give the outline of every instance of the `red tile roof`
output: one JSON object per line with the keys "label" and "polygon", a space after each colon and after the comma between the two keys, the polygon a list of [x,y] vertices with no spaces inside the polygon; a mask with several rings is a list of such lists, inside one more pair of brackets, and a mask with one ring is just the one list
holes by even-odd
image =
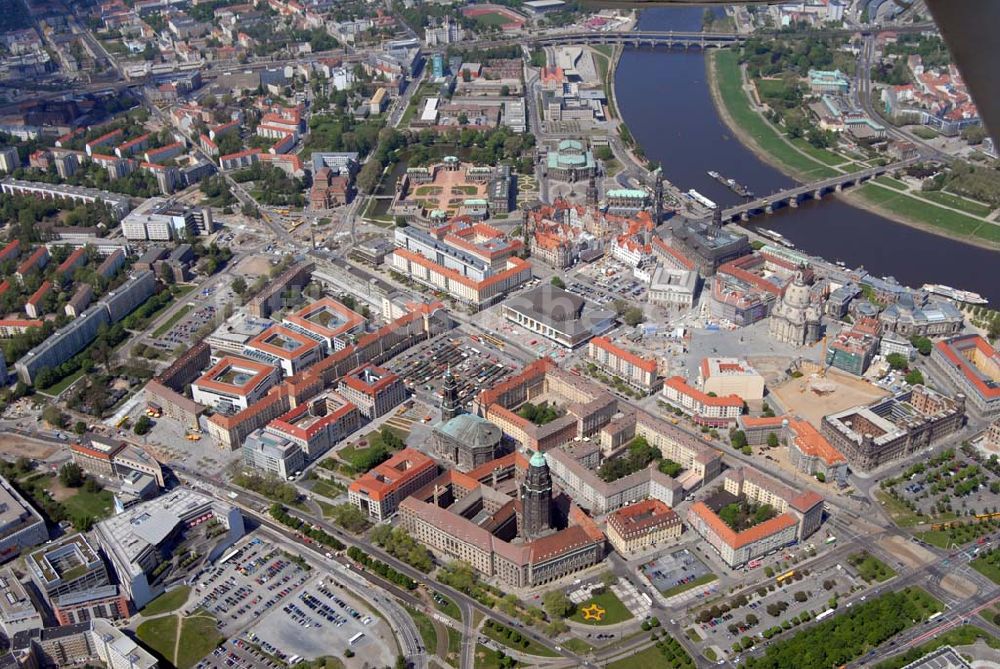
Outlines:
{"label": "red tile roof", "polygon": [[358,493],[364,492],[368,497],[377,501],[383,500],[390,494],[407,485],[416,478],[433,469],[437,469],[437,464],[432,458],[417,450],[410,448],[405,448],[351,483],[349,490]]}
{"label": "red tile roof", "polygon": [[743,407],[743,401],[739,396],[732,394],[722,397],[713,397],[689,385],[683,377],[675,376],[666,380],[665,385],[684,395],[690,396],[696,401],[702,404],[710,406],[714,406]]}
{"label": "red tile roof", "polygon": [[737,549],[760,540],[784,530],[797,524],[796,520],[790,513],[784,513],[738,533],[732,529],[714,512],[703,501],[696,501],[690,509],[689,514],[698,517],[723,541],[733,549]]}
{"label": "red tile roof", "polygon": [[616,345],[609,339],[602,336],[592,338],[591,342],[597,347],[608,352],[612,356],[619,358],[649,373],[656,374],[658,366],[655,359],[641,357]]}

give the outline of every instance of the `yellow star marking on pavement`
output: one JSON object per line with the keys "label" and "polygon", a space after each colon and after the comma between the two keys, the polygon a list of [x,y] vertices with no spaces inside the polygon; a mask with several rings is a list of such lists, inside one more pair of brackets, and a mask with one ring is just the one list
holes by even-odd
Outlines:
{"label": "yellow star marking on pavement", "polygon": [[606,612],[606,611],[595,603],[581,609],[584,620],[588,620],[601,621]]}

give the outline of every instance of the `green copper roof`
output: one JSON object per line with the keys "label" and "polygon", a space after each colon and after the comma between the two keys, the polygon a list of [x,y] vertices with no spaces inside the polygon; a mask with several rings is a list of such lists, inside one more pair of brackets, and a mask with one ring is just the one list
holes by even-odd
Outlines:
{"label": "green copper roof", "polygon": [[535,451],[531,457],[529,461],[529,465],[533,467],[542,467],[547,465],[546,459],[541,451]]}

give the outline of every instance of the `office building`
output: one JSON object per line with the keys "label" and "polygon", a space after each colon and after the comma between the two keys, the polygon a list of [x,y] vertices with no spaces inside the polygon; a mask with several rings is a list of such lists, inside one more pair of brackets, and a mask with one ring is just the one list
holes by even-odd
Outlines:
{"label": "office building", "polygon": [[348,308],[340,302],[331,298],[324,297],[283,318],[283,324],[289,328],[322,343],[327,354],[338,351],[347,346],[354,337],[364,332],[366,321],[364,317]]}
{"label": "office building", "polygon": [[931,354],[931,362],[942,373],[949,383],[965,396],[976,411],[986,417],[1000,416],[1000,353],[985,339],[978,335],[964,335],[936,343]]}
{"label": "office building", "polygon": [[11,640],[11,657],[16,658],[14,666],[21,666],[32,669],[39,667],[65,667],[80,664],[91,664],[98,663],[110,669],[155,669],[159,666],[155,657],[107,619],[95,618],[84,622],[58,627],[28,630],[15,635]]}
{"label": "office building", "polygon": [[24,586],[10,567],[0,568],[0,627],[8,639],[12,638],[15,634],[32,630],[41,629],[44,625],[43,619]]}
{"label": "office building", "polygon": [[951,435],[964,425],[966,396],[958,394],[953,400],[920,384],[898,395],[880,400],[870,405],[851,408],[824,416],[821,425],[821,432],[831,445],[846,456],[853,469],[869,470],[920,451]]}
{"label": "office building", "polygon": [[244,521],[239,509],[187,488],[178,488],[165,495],[137,505],[96,525],[95,533],[114,570],[123,593],[132,600],[135,608],[140,609],[164,591],[165,584],[156,569],[168,555],[204,522],[214,519],[227,529],[225,535],[215,538],[208,555],[209,560],[216,559],[245,534]]}
{"label": "office building", "polygon": [[[518,453],[505,456],[467,474],[450,469],[404,500],[399,507],[402,525],[412,536],[447,560],[457,559],[466,562],[481,576],[514,588],[537,587],[599,563],[604,557],[604,535],[589,516],[562,496],[556,501],[545,475],[545,457],[538,453],[532,455],[533,462]],[[502,479],[506,488],[513,477],[515,490],[510,495],[495,487]],[[540,535],[532,536],[526,525],[530,522]],[[526,510],[517,514],[518,502]],[[526,507],[523,500],[526,493],[530,502]],[[548,501],[548,509],[540,508]],[[544,524],[553,529],[542,530]]]}
{"label": "office building", "polygon": [[298,445],[307,461],[315,460],[361,427],[363,419],[358,407],[333,391],[328,391],[317,398],[301,403],[268,423],[265,431]]}
{"label": "office building", "polygon": [[367,516],[378,522],[385,521],[396,513],[400,503],[411,494],[429,483],[437,476],[437,465],[434,460],[419,451],[406,447],[350,484],[348,491],[349,501],[356,506]]}
{"label": "office building", "polygon": [[48,539],[48,532],[43,518],[10,484],[6,479],[0,477],[0,562],[4,562],[18,556],[22,552],[31,547],[44,542]]}
{"label": "office building", "polygon": [[667,505],[656,499],[648,499],[620,509],[608,515],[605,532],[609,543],[622,556],[628,558],[639,552],[655,547],[661,546],[665,543],[680,537],[682,530],[682,522],[680,516]]}
{"label": "office building", "polygon": [[713,393],[717,396],[736,395],[745,401],[754,401],[763,399],[764,387],[764,377],[758,372],[744,359],[730,358],[703,358],[699,367],[698,384],[704,393]]}
{"label": "office building", "polygon": [[276,324],[250,340],[243,349],[243,356],[280,368],[285,376],[291,376],[319,361],[324,355],[323,345],[314,339],[282,325]]}
{"label": "office building", "polygon": [[256,403],[267,394],[269,390],[282,379],[278,368],[272,365],[226,355],[191,385],[192,397],[198,403],[216,408],[225,413],[233,413],[243,410]]}
{"label": "office building", "polygon": [[[742,467],[726,474],[719,489],[703,501],[696,501],[687,512],[687,521],[720,556],[725,563],[732,568],[739,567],[774,550],[808,538],[819,528],[823,517],[823,497],[812,491],[796,491],[777,480],[750,467]],[[723,507],[735,503],[769,505],[779,514],[752,526],[733,529],[717,514]]]}
{"label": "office building", "polygon": [[306,464],[306,457],[302,450],[297,443],[270,432],[258,429],[248,435],[242,447],[243,462],[245,466],[261,471],[268,475],[272,475],[285,480],[302,471]]}
{"label": "office building", "polygon": [[41,592],[48,598],[68,593],[83,591],[109,583],[108,573],[99,553],[89,542],[84,534],[73,534],[50,543],[28,555],[25,562],[31,576]]}
{"label": "office building", "polygon": [[604,371],[621,379],[629,386],[645,394],[650,394],[659,390],[662,385],[662,379],[658,375],[658,365],[656,359],[643,357],[625,349],[603,336],[592,338],[588,343],[587,354],[590,361]]}
{"label": "office building", "polygon": [[193,207],[163,198],[150,198],[123,219],[121,225],[123,235],[130,241],[142,240],[159,241],[168,241],[210,234],[215,229],[210,207]]}
{"label": "office building", "polygon": [[708,426],[723,427],[732,425],[743,412],[744,400],[740,396],[733,394],[722,396],[714,396],[697,389],[689,384],[683,377],[674,376],[667,379],[664,383],[662,397],[670,404],[679,408],[689,415],[699,424]]}
{"label": "office building", "polygon": [[547,283],[543,283],[525,292],[511,297],[501,305],[501,312],[504,318],[534,333],[549,339],[567,348],[575,348],[612,329],[616,323],[616,314],[612,311],[597,307],[577,295]]}
{"label": "office building", "polygon": [[341,378],[339,384],[339,391],[345,399],[356,406],[362,415],[371,420],[386,414],[405,400],[407,395],[406,387],[401,377],[383,368],[370,364],[366,364],[352,371]]}
{"label": "office building", "polygon": [[879,338],[857,327],[845,329],[840,332],[827,349],[826,364],[855,375],[860,376],[864,374],[875,355]]}
{"label": "office building", "polygon": [[411,226],[395,229],[396,248],[391,257],[391,267],[410,278],[430,287],[447,293],[456,299],[477,309],[485,308],[501,300],[509,292],[531,278],[531,264],[517,256],[523,245],[521,241],[508,239],[498,230],[484,223],[465,223],[457,222],[436,227],[427,232]]}
{"label": "office building", "polygon": [[699,291],[700,279],[698,272],[692,269],[676,269],[657,265],[653,272],[647,294],[647,299],[650,304],[663,307],[685,309],[693,307],[697,295]]}

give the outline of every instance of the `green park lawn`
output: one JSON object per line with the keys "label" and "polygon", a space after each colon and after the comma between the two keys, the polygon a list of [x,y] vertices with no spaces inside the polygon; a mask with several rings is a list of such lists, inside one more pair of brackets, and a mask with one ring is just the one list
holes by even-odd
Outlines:
{"label": "green park lawn", "polygon": [[[576,622],[588,625],[603,626],[619,623],[631,619],[632,615],[616,595],[607,589],[604,593],[589,598],[582,603],[576,606],[576,609],[569,619]],[[595,603],[606,612],[600,621],[584,619],[583,609]]]}
{"label": "green park lawn", "polygon": [[437,635],[432,621],[427,615],[417,610],[407,606],[406,610],[414,622],[417,627],[426,650],[429,654],[433,654],[437,646]]}
{"label": "green park lawn", "polygon": [[722,102],[734,122],[744,130],[762,150],[779,162],[809,180],[815,180],[834,176],[839,173],[830,167],[798,152],[753,109],[747,96],[742,87],[742,80],[737,55],[733,50],[723,49],[712,52],[710,62],[714,70],[719,91]]}
{"label": "green park lawn", "polygon": [[875,183],[867,183],[856,190],[864,199],[878,206],[905,217],[948,232],[954,235],[1000,244],[1000,226],[960,213],[932,205],[891,189],[883,187]]}
{"label": "green park lawn", "polygon": [[956,209],[975,216],[984,217],[989,215],[992,211],[992,207],[988,205],[976,202],[942,191],[921,191],[920,197],[931,200],[939,204]]}
{"label": "green park lawn", "polygon": [[889,176],[883,175],[875,178],[873,181],[881,185],[900,191],[905,191],[909,189],[906,184]]}
{"label": "green park lawn", "polygon": [[873,555],[866,553],[859,553],[851,556],[848,559],[850,563],[858,572],[862,579],[869,583],[873,581],[883,582],[895,576],[896,572],[882,561]]}
{"label": "green park lawn", "polygon": [[179,608],[187,601],[191,588],[188,586],[181,586],[164,593],[152,601],[143,608],[140,613],[146,617],[150,617],[175,611]]}
{"label": "green park lawn", "polygon": [[[179,669],[190,669],[224,640],[217,630],[215,618],[204,612],[199,612],[193,616],[181,618],[176,615],[171,615],[146,621],[139,625],[135,633],[140,641],[153,650]],[[178,652],[175,658],[175,648]]]}

